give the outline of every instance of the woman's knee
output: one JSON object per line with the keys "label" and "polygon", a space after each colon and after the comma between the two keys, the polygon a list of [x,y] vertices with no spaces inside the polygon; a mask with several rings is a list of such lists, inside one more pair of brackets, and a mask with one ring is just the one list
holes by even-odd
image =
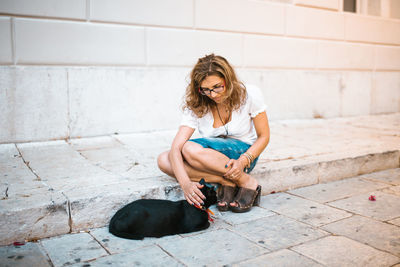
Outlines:
{"label": "woman's knee", "polygon": [[165,151],[158,156],[157,161],[158,166],[161,171],[165,173],[169,173],[170,171],[169,153],[169,151]]}
{"label": "woman's knee", "polygon": [[182,149],[182,154],[184,158],[188,163],[190,165],[194,166],[198,166],[200,162],[201,158],[201,153],[204,148],[199,144],[192,142],[189,141],[185,143]]}

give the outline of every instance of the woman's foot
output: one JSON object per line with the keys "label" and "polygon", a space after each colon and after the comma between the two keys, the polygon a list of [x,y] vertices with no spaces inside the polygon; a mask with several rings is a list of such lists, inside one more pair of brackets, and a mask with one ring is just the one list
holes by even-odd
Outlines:
{"label": "woman's foot", "polygon": [[243,172],[242,176],[238,179],[237,183],[236,183],[238,187],[241,187],[249,189],[256,190],[258,183],[256,179],[252,177],[248,174]]}
{"label": "woman's foot", "polygon": [[221,198],[218,200],[217,205],[218,210],[224,212],[224,211],[228,211],[229,207],[229,203],[233,200],[235,196],[237,191],[237,187],[236,186],[232,186],[222,185],[221,188]]}
{"label": "woman's foot", "polygon": [[233,212],[245,212],[250,210],[253,205],[258,205],[259,201],[259,197],[261,196],[261,186],[259,186],[257,180],[249,175],[245,173],[240,177],[237,183],[239,190],[234,200],[229,204],[230,208]]}
{"label": "woman's foot", "polygon": [[238,192],[234,200],[230,205],[230,210],[233,212],[240,213],[250,211],[253,206],[258,206],[260,202],[261,192],[261,187],[259,184],[256,189],[256,190],[249,189],[241,187]]}

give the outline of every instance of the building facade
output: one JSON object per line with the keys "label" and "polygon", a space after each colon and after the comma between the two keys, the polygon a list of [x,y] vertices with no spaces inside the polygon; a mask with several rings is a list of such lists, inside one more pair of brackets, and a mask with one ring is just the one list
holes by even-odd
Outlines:
{"label": "building facade", "polygon": [[261,89],[268,107],[267,114],[271,120],[326,118],[400,112],[400,1],[393,0],[140,0],[0,0],[0,128],[0,143],[38,141],[104,135],[118,133],[146,132],[178,128],[180,120],[180,106],[191,68],[198,58],[210,53],[222,55],[234,65],[240,79],[246,84],[257,84]]}

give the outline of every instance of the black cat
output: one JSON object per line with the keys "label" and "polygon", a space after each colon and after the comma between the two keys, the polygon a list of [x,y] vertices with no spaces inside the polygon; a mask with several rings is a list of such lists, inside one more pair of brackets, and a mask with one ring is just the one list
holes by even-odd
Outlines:
{"label": "black cat", "polygon": [[114,235],[123,238],[140,240],[146,237],[160,237],[170,235],[186,233],[203,230],[209,228],[209,215],[206,209],[217,202],[215,187],[205,182],[202,178],[200,182],[204,187],[200,189],[206,198],[202,208],[190,205],[186,200],[175,201],[151,199],[143,199],[135,201],[125,206],[116,213],[112,218],[109,225],[109,232]]}

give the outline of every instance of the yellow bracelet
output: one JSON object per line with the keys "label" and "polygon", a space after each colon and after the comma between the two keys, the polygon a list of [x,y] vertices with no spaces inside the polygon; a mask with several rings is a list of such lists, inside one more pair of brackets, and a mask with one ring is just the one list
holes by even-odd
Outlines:
{"label": "yellow bracelet", "polygon": [[251,153],[247,152],[243,153],[248,157],[250,157],[248,158],[252,161],[250,162],[253,162],[255,158]]}
{"label": "yellow bracelet", "polygon": [[244,155],[248,160],[248,165],[245,167],[250,168],[251,164],[254,160],[254,157],[249,153],[246,152],[241,155]]}
{"label": "yellow bracelet", "polygon": [[247,153],[243,153],[242,155],[246,157],[249,163],[247,164],[246,168],[250,168],[252,161],[251,156]]}
{"label": "yellow bracelet", "polygon": [[242,154],[241,156],[244,156],[247,160],[248,162],[245,166],[245,168],[249,168],[250,164],[250,160],[246,155]]}

